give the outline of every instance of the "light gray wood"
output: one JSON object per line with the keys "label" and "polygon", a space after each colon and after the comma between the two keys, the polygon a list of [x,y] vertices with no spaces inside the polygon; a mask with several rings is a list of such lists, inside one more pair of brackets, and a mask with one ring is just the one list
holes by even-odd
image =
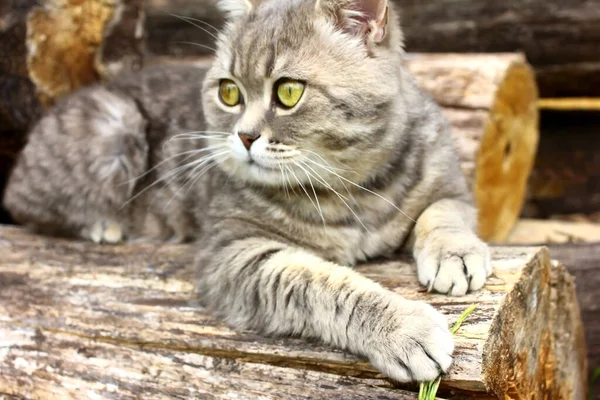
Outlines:
{"label": "light gray wood", "polygon": [[[140,244],[112,247],[35,236],[18,229],[0,227],[0,362],[0,393],[38,398],[56,398],[109,397],[150,399],[184,397],[209,392],[216,399],[233,393],[242,398],[256,398],[260,393],[267,398],[321,398],[327,394],[339,394],[339,399],[365,396],[406,399],[415,398],[395,388],[365,361],[320,345],[293,339],[272,339],[230,329],[206,313],[194,299],[192,261],[195,245]],[[442,394],[488,399],[487,388],[495,398],[532,398],[556,398],[583,399],[585,388],[585,349],[580,318],[572,280],[563,267],[550,261],[547,250],[536,248],[498,248],[493,251],[495,275],[483,291],[459,299],[427,294],[418,286],[414,269],[408,258],[358,267],[360,271],[407,298],[425,300],[444,312],[452,323],[473,302],[479,306],[456,336],[455,364],[442,382]]]}

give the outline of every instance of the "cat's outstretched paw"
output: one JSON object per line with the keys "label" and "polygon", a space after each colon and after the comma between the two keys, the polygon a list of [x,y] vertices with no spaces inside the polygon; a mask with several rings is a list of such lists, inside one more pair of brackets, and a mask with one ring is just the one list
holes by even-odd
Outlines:
{"label": "cat's outstretched paw", "polygon": [[93,224],[89,231],[89,239],[96,243],[101,244],[118,244],[124,242],[124,232],[122,226],[118,223],[113,221],[107,220],[100,220]]}
{"label": "cat's outstretched paw", "polygon": [[395,315],[400,317],[397,323],[393,323],[389,330],[384,329],[381,336],[377,335],[371,342],[372,346],[368,354],[369,360],[376,368],[389,377],[399,382],[426,381],[434,380],[449,369],[452,363],[452,355],[454,348],[453,338],[448,328],[447,322],[445,317],[426,303],[411,301],[402,301]]}
{"label": "cat's outstretched paw", "polygon": [[492,272],[488,246],[472,232],[445,232],[441,230],[428,235],[416,257],[419,281],[423,285],[427,286],[429,290],[454,296],[463,296],[469,291],[475,291],[481,289]]}

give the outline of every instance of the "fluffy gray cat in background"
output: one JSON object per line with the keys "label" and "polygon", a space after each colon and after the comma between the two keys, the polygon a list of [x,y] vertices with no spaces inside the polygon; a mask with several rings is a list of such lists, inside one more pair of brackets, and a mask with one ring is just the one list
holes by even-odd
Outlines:
{"label": "fluffy gray cat in background", "polygon": [[218,35],[216,59],[209,71],[192,65],[155,66],[82,91],[62,101],[36,125],[13,173],[4,200],[15,219],[45,233],[77,235],[98,242],[116,243],[126,238],[198,239],[197,288],[203,302],[237,328],[255,330],[267,335],[289,335],[317,339],[368,358],[377,369],[397,381],[430,380],[449,369],[454,343],[444,316],[425,303],[407,300],[348,268],[356,263],[411,247],[417,262],[419,282],[431,290],[456,296],[481,288],[491,272],[488,248],[475,234],[476,214],[455,154],[448,126],[431,99],[422,93],[401,65],[402,35],[393,6],[385,0],[228,0],[220,2],[230,21]]}

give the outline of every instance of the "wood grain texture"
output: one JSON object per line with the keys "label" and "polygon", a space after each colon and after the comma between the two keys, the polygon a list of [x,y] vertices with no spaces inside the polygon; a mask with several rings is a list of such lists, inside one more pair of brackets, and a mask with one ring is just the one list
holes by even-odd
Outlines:
{"label": "wood grain texture", "polygon": [[552,220],[520,219],[517,223],[507,240],[507,244],[521,245],[560,244],[575,244],[596,243],[600,242],[600,224],[588,222],[579,222]]}
{"label": "wood grain texture", "polygon": [[[191,265],[194,252],[193,245],[135,244],[118,247],[106,247],[34,236],[15,228],[0,228],[0,338],[0,393],[40,397],[43,392],[53,394],[48,398],[141,397],[149,399],[183,397],[208,393],[216,399],[236,394],[241,398],[317,398],[329,395],[339,398],[373,398],[407,399],[416,397],[395,388],[365,361],[320,345],[293,339],[274,339],[234,331],[207,314],[194,298]],[[443,396],[454,398],[506,398],[526,398],[531,393],[540,395],[562,393],[571,396],[554,398],[582,399],[585,383],[585,360],[580,347],[581,327],[573,287],[555,283],[570,280],[564,269],[549,260],[547,250],[533,248],[498,248],[493,251],[495,274],[484,291],[458,299],[424,293],[417,284],[414,268],[402,257],[395,261],[361,266],[360,271],[407,298],[429,301],[454,321],[473,302],[479,307],[458,332],[455,364],[442,382]],[[569,363],[543,362],[563,358],[569,353]]]}

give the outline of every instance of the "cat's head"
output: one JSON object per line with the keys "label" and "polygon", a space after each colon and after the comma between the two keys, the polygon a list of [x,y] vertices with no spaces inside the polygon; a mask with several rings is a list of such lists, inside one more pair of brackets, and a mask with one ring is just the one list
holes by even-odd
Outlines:
{"label": "cat's head", "polygon": [[322,187],[339,181],[335,173],[355,181],[368,179],[387,158],[398,141],[392,123],[400,90],[399,58],[402,52],[402,35],[393,10],[387,0],[221,0],[221,6],[228,14],[228,23],[219,37],[215,61],[207,76],[203,91],[204,109],[209,128],[222,137],[209,141],[215,148],[215,158],[227,173],[245,181],[264,185],[311,184]]}

